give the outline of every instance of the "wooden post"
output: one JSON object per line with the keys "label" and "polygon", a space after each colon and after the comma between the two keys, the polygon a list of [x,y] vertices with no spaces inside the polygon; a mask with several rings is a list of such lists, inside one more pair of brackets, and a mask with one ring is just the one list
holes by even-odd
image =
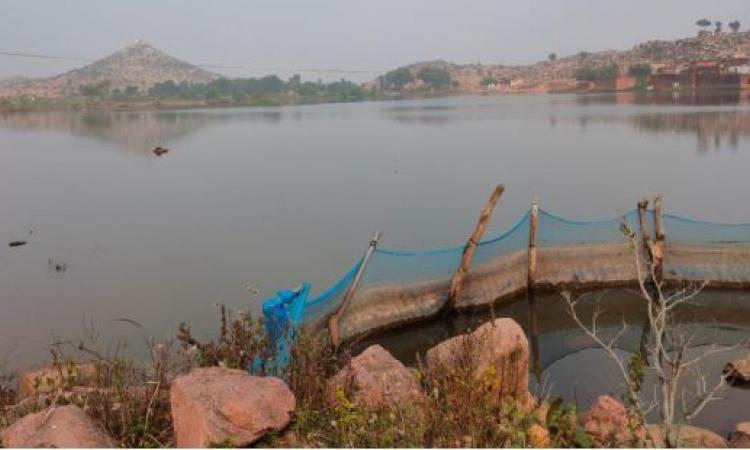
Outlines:
{"label": "wooden post", "polygon": [[539,199],[536,193],[533,198],[530,213],[529,233],[528,256],[527,285],[527,293],[529,310],[530,340],[532,355],[532,371],[538,380],[541,376],[540,352],[539,347],[539,327],[536,301],[535,297],[536,289],[537,257],[537,238],[539,203]]}
{"label": "wooden post", "polygon": [[530,214],[529,236],[528,253],[527,289],[530,294],[535,290],[537,265],[537,247],[536,243],[537,237],[538,220],[539,204],[538,195],[535,194],[532,203]]}
{"label": "wooden post", "polygon": [[650,235],[646,217],[646,213],[648,205],[648,200],[644,198],[638,202],[637,209],[641,234],[642,242],[648,252],[649,250]]}
{"label": "wooden post", "polygon": [[[660,242],[656,243],[651,240],[646,215],[648,203],[648,199],[642,199],[638,204],[638,214],[642,240],[645,248],[646,255],[649,266],[649,270],[647,274],[647,285],[655,284],[649,288],[654,299],[656,295],[656,290],[655,283],[661,282],[663,275],[663,254]],[[654,277],[652,277],[651,268],[653,266]]]}
{"label": "wooden post", "polygon": [[665,241],[666,235],[663,227],[662,216],[662,198],[660,194],[657,194],[654,198],[654,214],[655,236],[656,241],[661,242]]}
{"label": "wooden post", "polygon": [[380,230],[376,230],[370,241],[368,248],[357,272],[341,303],[338,308],[329,318],[329,331],[334,349],[338,349],[340,345],[339,320],[343,315],[348,305],[355,293],[361,280],[364,270],[382,235]]}
{"label": "wooden post", "polygon": [[447,299],[442,309],[442,315],[454,308],[463,284],[464,278],[470,267],[477,246],[481,239],[496,203],[504,192],[504,185],[501,184],[496,186],[494,190],[483,209],[478,220],[477,224],[464,249],[461,262],[452,280],[451,288]]}
{"label": "wooden post", "polygon": [[651,254],[656,280],[659,284],[663,279],[663,266],[664,252],[663,246],[666,236],[663,226],[662,219],[662,196],[657,194],[654,198],[654,217],[655,241],[651,249]]}

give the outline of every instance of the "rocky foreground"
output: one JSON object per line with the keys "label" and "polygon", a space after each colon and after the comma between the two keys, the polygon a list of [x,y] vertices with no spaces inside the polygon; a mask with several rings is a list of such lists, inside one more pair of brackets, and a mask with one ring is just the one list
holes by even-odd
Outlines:
{"label": "rocky foreground", "polygon": [[[511,319],[503,318],[486,323],[473,332],[441,342],[427,352],[424,366],[419,371],[406,367],[380,346],[373,345],[354,357],[340,370],[321,384],[327,409],[340,412],[331,429],[344,429],[347,420],[355,420],[359,407],[368,412],[358,432],[377,433],[378,415],[397,406],[409,408],[424,405],[410,425],[416,428],[423,417],[435,413],[441,385],[454,391],[461,385],[472,386],[458,401],[465,407],[489,397],[503,400],[499,405],[514,404],[513,414],[523,419],[512,425],[520,430],[520,440],[507,440],[509,444],[536,447],[560,445],[555,439],[563,423],[557,406],[544,399],[536,399],[529,391],[529,346],[521,327]],[[169,405],[174,444],[178,447],[247,446],[259,443],[291,447],[311,445],[310,436],[298,424],[311,419],[284,380],[270,376],[254,376],[245,371],[221,367],[203,367],[193,369],[173,379],[168,388],[145,391],[150,404],[162,401]],[[0,443],[5,447],[115,447],[115,440],[105,432],[100,416],[95,414],[97,373],[101,369],[95,363],[45,369],[24,374],[19,382],[17,403],[6,407],[6,417],[12,418],[0,434]],[[664,445],[662,429],[655,425],[635,425],[622,403],[610,396],[601,396],[572,426],[585,435],[586,443],[604,447],[627,447],[644,444],[660,447]],[[738,423],[728,440],[707,430],[689,426],[681,428],[681,445],[714,448],[750,446],[750,422]],[[443,446],[482,446],[472,435],[459,435],[452,441],[437,441]],[[425,379],[437,380],[431,391],[425,390]],[[109,408],[122,412],[123,405],[111,404]],[[139,426],[149,427],[149,413]],[[452,411],[444,409],[440,414],[450,415]]]}

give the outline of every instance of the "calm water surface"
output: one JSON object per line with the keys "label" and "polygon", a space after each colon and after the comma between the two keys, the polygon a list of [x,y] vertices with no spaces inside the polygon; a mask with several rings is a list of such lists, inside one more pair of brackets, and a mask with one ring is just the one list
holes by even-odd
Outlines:
{"label": "calm water surface", "polygon": [[[180,321],[189,322],[199,336],[215,329],[215,303],[257,311],[261,298],[309,279],[317,292],[325,288],[359,257],[373,228],[380,227],[388,247],[426,248],[462,244],[494,183],[505,182],[507,189],[486,235],[498,235],[526,211],[535,192],[545,208],[575,219],[608,218],[633,207],[639,195],[663,192],[667,211],[706,220],[750,222],[750,209],[744,201],[750,185],[750,101],[747,93],[723,98],[690,96],[638,99],[628,95],[476,97],[272,108],[108,113],[57,112],[0,115],[0,354],[12,352],[12,364],[22,368],[45,359],[49,340],[80,336],[83,321],[95,323],[104,340],[171,335]],[[156,144],[172,149],[160,159],[150,152]],[[62,274],[49,269],[50,260],[68,265]],[[28,239],[28,245],[10,249],[5,242]],[[129,318],[143,325],[143,330],[115,319]]]}

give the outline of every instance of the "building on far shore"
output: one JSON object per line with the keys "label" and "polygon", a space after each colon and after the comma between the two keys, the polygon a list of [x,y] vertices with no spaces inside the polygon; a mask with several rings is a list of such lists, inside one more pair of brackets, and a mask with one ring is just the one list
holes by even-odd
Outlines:
{"label": "building on far shore", "polygon": [[650,84],[655,90],[706,89],[750,90],[750,58],[731,58],[721,60],[714,60],[694,61],[677,65],[659,67],[651,77]]}

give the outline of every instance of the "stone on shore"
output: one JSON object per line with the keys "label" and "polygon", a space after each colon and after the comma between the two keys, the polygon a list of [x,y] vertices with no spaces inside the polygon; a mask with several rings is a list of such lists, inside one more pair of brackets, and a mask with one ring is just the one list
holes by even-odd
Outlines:
{"label": "stone on shore", "polygon": [[[679,439],[678,446],[682,448],[727,448],[727,442],[719,435],[709,430],[689,425],[681,425],[679,433]],[[655,424],[647,425],[648,431],[648,435],[654,447],[661,448],[666,447],[663,427]]]}
{"label": "stone on shore", "polygon": [[583,422],[584,429],[591,435],[594,440],[599,446],[613,447],[631,447],[645,437],[645,430],[641,428],[637,431],[633,433],[628,414],[626,409],[622,403],[606,394],[598,397],[584,417]]}
{"label": "stone on shore", "polygon": [[743,384],[750,383],[750,354],[742,358],[736,359],[726,364],[723,371],[724,374],[729,381],[736,384]]}
{"label": "stone on shore", "polygon": [[729,446],[736,448],[750,448],[750,422],[742,422],[737,424],[729,435]]}
{"label": "stone on shore", "polygon": [[74,364],[65,364],[63,363],[58,366],[51,366],[39,370],[26,372],[22,374],[19,380],[17,394],[18,400],[20,400],[40,394],[52,392],[62,388],[70,388],[76,386],[80,386],[93,387],[98,385],[99,381],[99,367],[96,363]]}
{"label": "stone on shore", "polygon": [[240,447],[249,445],[273,430],[282,430],[290,423],[296,404],[294,396],[285,383],[279,378],[253,376],[245,371],[217,367],[196,369],[175,379],[170,386],[171,411],[177,447],[206,447],[213,444],[229,444]]}
{"label": "stone on shore", "polygon": [[434,372],[465,366],[467,362],[467,357],[471,357],[470,366],[476,378],[485,379],[491,374],[497,378],[497,386],[502,394],[514,397],[526,404],[533,404],[533,398],[528,390],[529,380],[529,349],[527,339],[521,327],[511,318],[500,318],[484,324],[470,334],[455,337],[439,343],[428,351],[425,358],[428,370]]}
{"label": "stone on shore", "polygon": [[0,443],[7,448],[33,448],[40,447],[53,448],[114,448],[114,442],[88,418],[80,408],[70,405],[68,406],[52,407],[37,413],[27,415],[12,424],[0,434]]}
{"label": "stone on shore", "polygon": [[347,393],[351,390],[351,400],[362,405],[372,406],[401,403],[419,398],[422,394],[421,388],[414,372],[405,366],[380,345],[372,345],[351,360],[349,364],[328,381],[329,389],[335,403],[337,392],[343,391]]}

